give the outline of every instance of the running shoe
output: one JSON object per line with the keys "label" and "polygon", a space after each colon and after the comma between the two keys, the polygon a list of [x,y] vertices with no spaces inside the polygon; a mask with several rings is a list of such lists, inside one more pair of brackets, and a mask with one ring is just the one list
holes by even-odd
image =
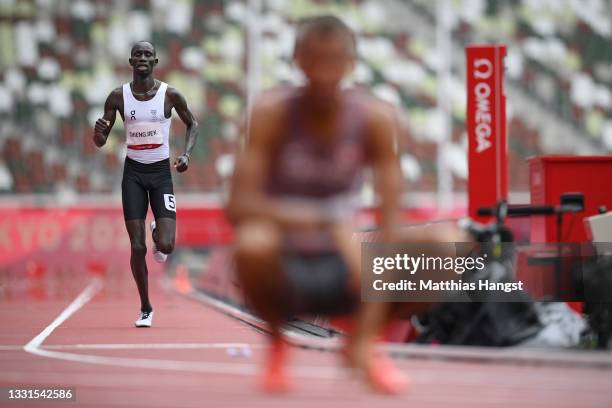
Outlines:
{"label": "running shoe", "polygon": [[147,312],[142,312],[141,310],[139,317],[135,322],[135,326],[138,327],[151,327],[153,318],[153,311]]}
{"label": "running shoe", "polygon": [[[153,256],[156,262],[160,263],[164,263],[167,259],[168,255],[158,250],[154,240],[153,241]],[[156,224],[155,220],[153,220],[150,225],[151,233],[153,234],[155,230],[156,226]]]}

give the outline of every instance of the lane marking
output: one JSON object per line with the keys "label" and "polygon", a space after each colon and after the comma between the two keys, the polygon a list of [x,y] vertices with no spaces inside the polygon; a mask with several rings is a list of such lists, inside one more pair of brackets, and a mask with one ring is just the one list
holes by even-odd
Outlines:
{"label": "lane marking", "polygon": [[[127,343],[123,344],[119,343],[66,344],[40,345],[38,348],[48,350],[112,350],[167,349],[187,350],[198,349],[225,349],[229,348],[258,350],[256,349],[265,349],[269,346],[262,344],[238,343],[226,343]],[[12,351],[23,350],[25,346],[19,345],[0,345],[0,351]]]}
{"label": "lane marking", "polygon": [[[268,346],[261,344],[237,343],[144,343],[138,344],[129,343],[125,344],[77,344],[55,345],[42,346],[41,348],[48,350],[72,350],[70,349],[105,350],[160,349],[176,349],[180,350],[203,349],[224,349],[228,348],[249,349],[264,349]],[[19,346],[20,350],[23,347]]]}
{"label": "lane marking", "polygon": [[[55,320],[23,347],[26,352],[43,357],[75,362],[121,367],[157,369],[175,371],[187,371],[217,374],[252,375],[256,374],[261,370],[260,366],[252,363],[219,363],[203,361],[199,362],[176,360],[164,360],[105,356],[70,353],[52,350],[47,347],[41,347],[46,338],[51,335],[53,331],[84,306],[100,291],[104,284],[98,279],[94,279],[72,303],[65,308]],[[347,379],[350,374],[349,370],[326,366],[299,366],[289,370],[295,377],[318,379]]]}
{"label": "lane marking", "polygon": [[101,280],[97,279],[93,279],[91,282],[71,304],[66,307],[55,320],[23,347],[24,351],[34,354],[37,354],[39,347],[50,334],[58,327],[87,303],[100,291],[103,286]]}
{"label": "lane marking", "polygon": [[[205,373],[243,375],[251,376],[257,374],[261,369],[260,364],[248,363],[218,363],[203,361],[198,362],[178,360],[167,360],[140,358],[116,357],[61,352],[38,348],[33,354],[45,357],[75,362],[119,367],[138,368],[156,369],[174,371],[183,371]],[[289,369],[293,376],[312,379],[326,379],[331,380],[348,378],[351,373],[347,370],[326,366],[297,366]]]}
{"label": "lane marking", "polygon": [[10,351],[23,350],[23,347],[25,346],[19,345],[0,345],[0,351]]}

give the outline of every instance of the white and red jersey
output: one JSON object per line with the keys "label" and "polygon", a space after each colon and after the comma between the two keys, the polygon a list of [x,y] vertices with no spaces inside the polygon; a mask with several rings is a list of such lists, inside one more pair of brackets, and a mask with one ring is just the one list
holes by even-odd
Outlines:
{"label": "white and red jersey", "polygon": [[167,87],[166,83],[162,82],[153,99],[146,101],[139,101],[133,96],[129,82],[123,85],[124,119],[127,148],[127,157],[138,162],[147,164],[157,162],[169,158],[169,138],[171,119],[165,117],[164,103]]}

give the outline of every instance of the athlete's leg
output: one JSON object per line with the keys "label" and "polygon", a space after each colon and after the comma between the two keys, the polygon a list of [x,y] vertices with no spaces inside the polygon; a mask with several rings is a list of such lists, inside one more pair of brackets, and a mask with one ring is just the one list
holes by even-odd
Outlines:
{"label": "athlete's leg", "polygon": [[[348,339],[344,352],[347,363],[350,367],[360,370],[365,376],[370,385],[377,390],[387,393],[399,393],[408,385],[408,378],[400,371],[395,368],[390,360],[383,354],[377,352],[375,347],[378,337],[390,319],[392,309],[390,303],[378,302],[361,302],[355,312],[352,332]],[[352,278],[350,284],[358,299],[360,290],[361,256],[361,243],[351,238],[353,233],[351,226],[347,224],[338,224],[332,230],[336,245],[350,271]]]}
{"label": "athlete's leg", "polygon": [[[433,304],[420,302],[393,303],[377,302],[363,302],[356,315],[354,331],[347,344],[346,353],[349,364],[354,367],[365,371],[371,385],[383,392],[394,393],[398,392],[408,384],[408,379],[398,370],[394,368],[392,363],[384,354],[376,353],[375,346],[377,338],[388,324],[395,318],[405,317],[428,310]],[[436,256],[456,256],[449,246],[444,244],[467,241],[465,235],[453,225],[435,225],[417,229],[402,231],[390,239],[395,243],[410,244],[440,244],[439,247],[434,246],[428,249],[434,251]],[[360,243],[346,238],[346,231],[336,233],[335,237],[341,251],[351,262],[346,262],[360,271]],[[453,273],[449,273],[448,279],[454,279]],[[358,279],[360,273],[356,272],[353,278]]]}
{"label": "athlete's leg", "polygon": [[132,273],[136,283],[140,297],[141,305],[141,311],[149,313],[152,309],[148,294],[148,271],[145,258],[147,250],[145,240],[145,220],[148,207],[148,195],[140,180],[140,176],[126,163],[122,184],[122,200],[126,227],[130,238],[131,250],[130,264]]}
{"label": "athlete's leg", "polygon": [[154,185],[149,191],[151,206],[155,219],[155,228],[153,231],[153,239],[155,243],[156,250],[168,255],[173,252],[175,245],[176,223],[176,208],[177,208],[170,171],[164,169],[154,181]]}
{"label": "athlete's leg", "polygon": [[157,250],[165,254],[169,254],[173,252],[175,245],[175,240],[176,220],[172,218],[164,218],[156,218],[156,226],[153,232],[153,239],[156,245]]}
{"label": "athlete's leg", "polygon": [[251,221],[242,224],[237,229],[237,233],[235,255],[237,274],[247,301],[268,324],[271,332],[271,345],[268,357],[265,363],[261,386],[267,392],[281,392],[287,390],[289,386],[285,371],[287,356],[287,346],[281,337],[280,329],[288,316],[286,292],[287,288],[280,265],[281,243],[281,233],[273,224],[262,221]]}
{"label": "athlete's leg", "polygon": [[235,255],[237,276],[241,284],[244,293],[249,303],[262,318],[268,322],[273,336],[279,336],[280,328],[287,318],[286,303],[286,289],[285,279],[280,268],[281,240],[280,231],[273,224],[263,221],[247,221],[237,228]]}
{"label": "athlete's leg", "polygon": [[131,253],[130,264],[133,276],[137,285],[141,303],[141,311],[149,313],[152,309],[148,294],[148,269],[146,263],[145,257],[147,250],[145,242],[145,219],[137,220],[126,220],[126,226],[130,238],[131,248]]}

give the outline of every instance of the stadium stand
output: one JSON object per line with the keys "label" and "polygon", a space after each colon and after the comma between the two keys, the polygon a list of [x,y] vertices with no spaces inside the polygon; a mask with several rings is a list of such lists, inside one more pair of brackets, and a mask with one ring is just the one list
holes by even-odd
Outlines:
{"label": "stadium stand", "polygon": [[[100,115],[106,94],[114,87],[130,79],[127,58],[131,42],[149,38],[156,44],[160,61],[156,75],[181,90],[200,122],[200,137],[190,171],[175,180],[177,191],[220,192],[231,170],[246,106],[248,4],[244,1],[134,0],[128,2],[40,0],[32,2],[1,2],[0,11],[0,193],[117,193],[124,154],[121,120],[117,123],[107,146],[99,153],[91,141],[92,124]],[[462,46],[476,42],[494,42],[509,36],[507,70],[510,95],[509,146],[510,190],[528,190],[527,157],[547,153],[561,153],[559,146],[577,153],[612,151],[612,49],[607,46],[612,36],[610,8],[604,1],[492,0],[451,1],[454,13],[453,27],[454,55],[449,85],[453,127],[452,140],[444,152],[453,174],[455,191],[464,191],[466,175],[465,94]],[[300,80],[292,66],[293,22],[309,13],[340,12],[358,33],[360,59],[353,80],[357,85],[369,87],[375,94],[401,108],[404,126],[400,141],[403,172],[412,189],[432,192],[436,187],[436,162],[439,115],[436,108],[438,83],[436,72],[434,3],[426,0],[388,1],[386,8],[377,7],[373,0],[322,2],[314,0],[279,1],[264,0],[262,9],[261,84],[263,88]],[[178,151],[183,143],[181,125],[173,122],[173,150]],[[512,107],[515,94],[526,108]],[[576,143],[556,143],[561,136]],[[130,21],[131,31],[124,30],[124,21]],[[511,9],[508,3],[521,5]]]}

